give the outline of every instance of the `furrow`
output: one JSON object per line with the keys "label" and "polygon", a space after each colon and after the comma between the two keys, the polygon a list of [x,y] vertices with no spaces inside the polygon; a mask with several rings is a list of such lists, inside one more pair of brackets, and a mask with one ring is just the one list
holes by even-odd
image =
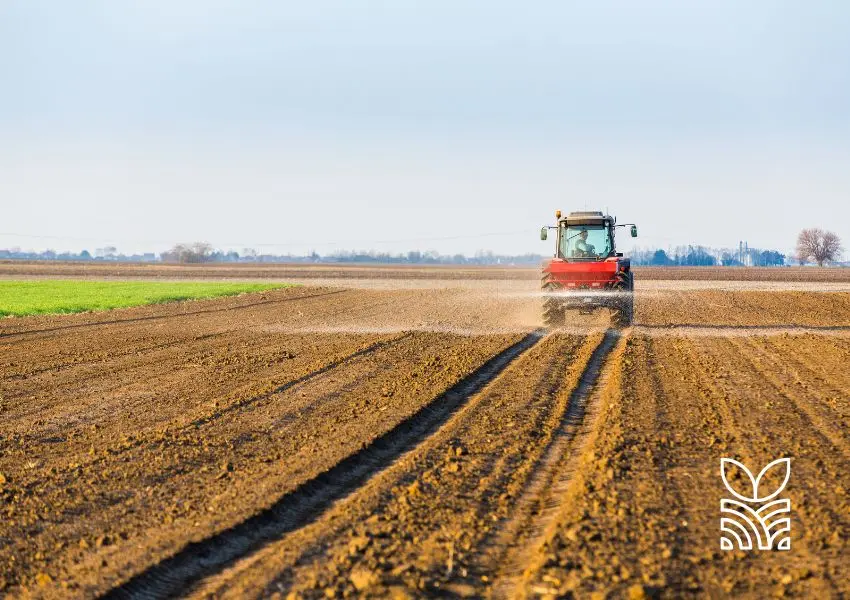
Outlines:
{"label": "furrow", "polygon": [[236,598],[259,597],[280,593],[310,598],[332,593],[343,596],[357,591],[350,579],[366,572],[376,579],[372,595],[387,595],[404,588],[435,595],[485,593],[491,584],[475,574],[482,545],[501,520],[507,519],[542,453],[561,426],[570,396],[602,334],[586,338],[558,333],[552,334],[518,359],[480,391],[434,434],[349,498],[333,507],[322,519],[228,569],[193,592],[192,597]]}
{"label": "furrow", "polygon": [[179,594],[200,578],[211,575],[265,542],[278,538],[315,520],[334,502],[352,493],[401,454],[428,437],[478,390],[499,374],[508,364],[537,343],[542,332],[536,331],[494,357],[473,373],[358,452],[342,460],[333,467],[280,498],[269,508],[220,533],[188,545],[171,557],[147,569],[130,580],[106,593],[104,598],[161,598]]}
{"label": "furrow", "polygon": [[591,355],[570,398],[559,429],[547,447],[509,519],[505,521],[489,542],[486,552],[492,562],[482,566],[481,571],[494,573],[496,582],[491,594],[498,599],[515,595],[521,577],[528,565],[529,557],[542,543],[548,526],[563,508],[563,500],[570,485],[588,435],[587,414],[596,415],[601,393],[607,379],[606,361],[621,335],[617,330],[609,329]]}

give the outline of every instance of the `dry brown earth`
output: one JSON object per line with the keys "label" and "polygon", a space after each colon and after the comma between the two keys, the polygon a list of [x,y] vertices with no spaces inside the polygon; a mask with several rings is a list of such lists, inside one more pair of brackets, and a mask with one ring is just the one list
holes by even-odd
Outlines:
{"label": "dry brown earth", "polygon": [[786,290],[780,291],[694,290],[683,291],[671,290],[659,290],[639,294],[636,310],[636,321],[644,327],[699,326],[704,327],[752,329],[775,327],[791,328],[801,326],[837,331],[844,330],[850,332],[850,292],[797,291]]}
{"label": "dry brown earth", "polygon": [[[467,406],[436,434],[313,525],[232,567],[222,577],[198,586],[200,595],[241,597],[283,591],[309,597],[355,594],[360,586],[358,576],[372,581],[370,593],[377,596],[409,590],[436,596],[442,593],[480,595],[487,593],[496,576],[505,548],[493,545],[517,515],[515,509],[520,496],[550,447],[556,442],[571,406],[572,394],[602,336],[596,333],[585,340],[571,336],[551,335],[524,355],[468,402]],[[580,422],[580,413],[571,416]]]}
{"label": "dry brown earth", "polygon": [[[850,387],[850,374],[835,369],[850,349],[846,340],[825,340],[816,336],[678,339],[634,336],[629,340],[604,392],[601,413],[582,466],[564,502],[560,518],[525,575],[526,595],[635,595],[739,597],[791,596],[812,598],[845,597],[850,593],[847,552],[850,545],[850,523],[847,391]],[[719,459],[726,455],[760,467],[781,456],[792,457],[792,479],[787,489],[793,505],[791,552],[724,552],[719,549],[718,508],[725,489],[718,484]]]}
{"label": "dry brown earth", "polygon": [[[0,319],[0,595],[45,597],[176,595],[251,597],[590,596],[619,597],[746,596],[849,597],[850,474],[850,293],[830,291],[656,288],[638,294],[636,327],[606,334],[607,314],[575,318],[570,327],[541,335],[534,290],[507,284],[490,287],[300,287],[253,295],[91,314]],[[781,456],[791,456],[792,548],[789,552],[725,552],[719,546],[720,457],[736,457],[755,468]]]}

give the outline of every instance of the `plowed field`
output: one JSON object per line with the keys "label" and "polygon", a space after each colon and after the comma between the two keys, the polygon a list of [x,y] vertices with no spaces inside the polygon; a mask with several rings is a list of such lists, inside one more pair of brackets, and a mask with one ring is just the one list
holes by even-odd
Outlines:
{"label": "plowed field", "polygon": [[[828,289],[694,289],[681,286],[638,286],[635,326],[615,331],[604,312],[572,318],[568,327],[545,331],[538,320],[540,298],[522,281],[502,285],[300,287],[234,297],[86,314],[1,319],[0,334],[0,595],[40,597],[502,597],[850,597],[850,293]],[[720,503],[728,495],[719,471],[723,457],[735,458],[757,472],[774,459],[791,457],[791,476],[782,496],[791,500],[791,550],[721,550]]]}

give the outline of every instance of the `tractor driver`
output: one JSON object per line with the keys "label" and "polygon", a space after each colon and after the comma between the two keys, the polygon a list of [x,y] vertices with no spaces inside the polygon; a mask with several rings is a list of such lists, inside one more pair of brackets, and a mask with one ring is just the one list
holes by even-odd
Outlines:
{"label": "tractor driver", "polygon": [[595,247],[587,242],[588,232],[586,229],[580,232],[579,237],[575,245],[575,250],[574,255],[577,257],[587,257],[595,254]]}

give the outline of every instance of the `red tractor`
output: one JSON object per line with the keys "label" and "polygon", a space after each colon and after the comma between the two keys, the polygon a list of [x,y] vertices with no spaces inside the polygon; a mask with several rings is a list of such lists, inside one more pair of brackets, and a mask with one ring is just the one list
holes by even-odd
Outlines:
{"label": "red tractor", "polygon": [[631,237],[637,237],[637,227],[633,224],[616,225],[616,218],[598,211],[572,212],[565,217],[561,217],[561,211],[556,211],[557,226],[542,227],[541,239],[546,241],[549,229],[557,229],[557,241],[554,257],[543,264],[542,288],[544,293],[544,321],[547,326],[564,325],[567,310],[576,309],[583,313],[592,311],[598,308],[609,308],[613,310],[613,323],[624,328],[632,323],[634,306],[634,280],[630,265],[630,260],[617,251],[615,245],[615,231],[617,227],[631,226]]}

